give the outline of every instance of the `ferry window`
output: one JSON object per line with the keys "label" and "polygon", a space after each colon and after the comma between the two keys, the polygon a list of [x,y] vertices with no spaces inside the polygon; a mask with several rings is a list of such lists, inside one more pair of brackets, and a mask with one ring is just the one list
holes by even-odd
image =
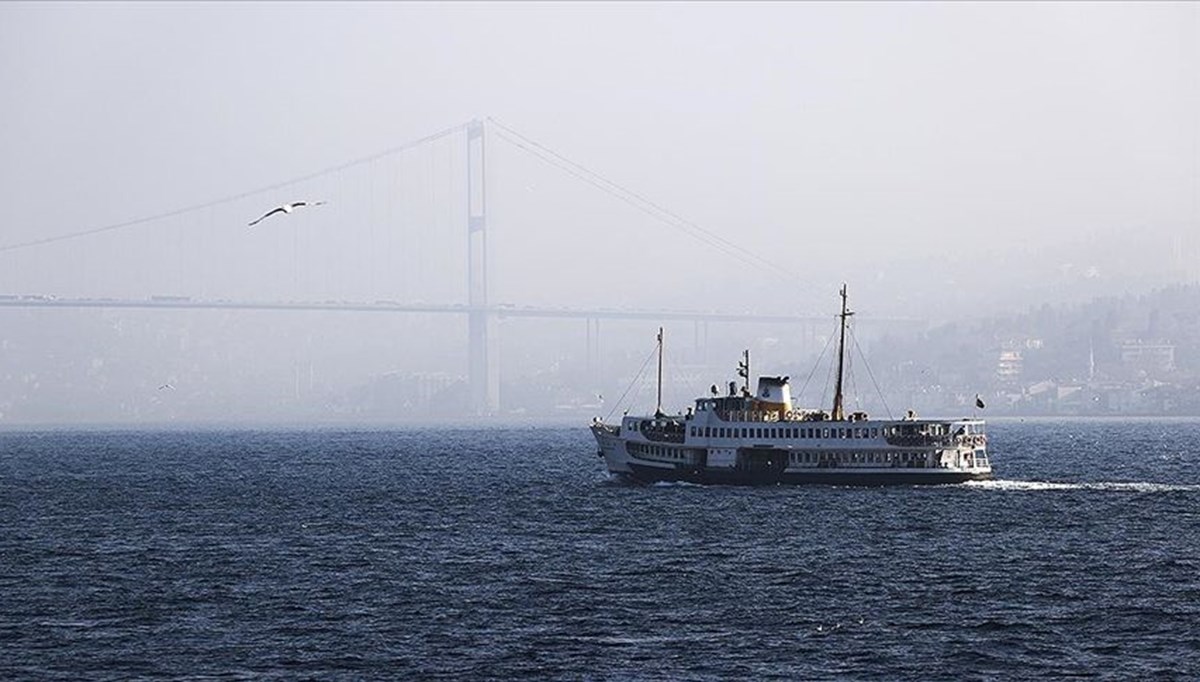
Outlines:
{"label": "ferry window", "polygon": [[871,438],[876,438],[878,435],[878,430],[876,427],[872,427],[871,430]]}
{"label": "ferry window", "polygon": [[822,431],[822,437],[825,438],[829,438],[830,433],[830,429],[828,428],[823,428]]}
{"label": "ferry window", "polygon": [[748,436],[749,429],[744,427],[741,430],[741,437],[743,438],[747,438]]}

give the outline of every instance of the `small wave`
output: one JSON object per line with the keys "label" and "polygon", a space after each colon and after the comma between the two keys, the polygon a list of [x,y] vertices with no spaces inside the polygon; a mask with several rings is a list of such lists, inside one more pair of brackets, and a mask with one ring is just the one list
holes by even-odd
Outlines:
{"label": "small wave", "polygon": [[40,627],[71,628],[88,629],[93,628],[99,625],[98,621],[92,620],[81,620],[77,621],[65,620],[44,620],[37,623]]}
{"label": "small wave", "polygon": [[1090,490],[1151,493],[1172,492],[1200,492],[1200,485],[1180,484],[1168,484],[1144,482],[1080,482],[1076,483],[1040,481],[1000,480],[987,480],[985,481],[972,481],[962,484],[969,487],[993,490],[1016,491]]}

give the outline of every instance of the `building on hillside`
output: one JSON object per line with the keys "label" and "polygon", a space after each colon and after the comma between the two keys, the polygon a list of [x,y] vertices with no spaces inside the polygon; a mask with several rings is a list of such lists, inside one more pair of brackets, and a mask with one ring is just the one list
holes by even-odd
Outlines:
{"label": "building on hillside", "polygon": [[1122,343],[1119,347],[1119,356],[1122,367],[1126,370],[1136,374],[1159,375],[1175,371],[1175,345],[1163,341],[1153,342],[1146,342],[1139,339]]}

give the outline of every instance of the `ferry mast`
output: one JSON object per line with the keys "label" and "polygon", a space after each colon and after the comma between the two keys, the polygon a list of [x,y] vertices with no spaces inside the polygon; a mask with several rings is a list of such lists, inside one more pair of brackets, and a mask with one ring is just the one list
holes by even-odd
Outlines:
{"label": "ferry mast", "polygon": [[657,375],[656,418],[662,418],[665,414],[662,408],[662,378],[663,356],[663,327],[659,328],[657,338],[657,353],[658,357],[657,370]]}
{"label": "ferry mast", "polygon": [[839,340],[837,374],[834,401],[831,417],[833,421],[843,421],[845,418],[843,400],[843,380],[845,340],[847,318],[855,314],[847,308],[847,287],[844,283],[840,291],[842,301],[842,307],[840,315],[840,335]]}

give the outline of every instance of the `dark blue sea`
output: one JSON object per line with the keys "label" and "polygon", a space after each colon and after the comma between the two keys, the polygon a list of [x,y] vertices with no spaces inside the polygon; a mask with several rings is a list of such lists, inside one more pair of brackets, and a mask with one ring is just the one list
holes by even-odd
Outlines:
{"label": "dark blue sea", "polygon": [[1015,421],[990,424],[992,457],[999,481],[943,487],[841,488],[628,487],[608,482],[587,429],[552,427],[363,430],[9,431],[0,433],[0,679],[780,679],[953,680],[1098,678],[1111,679],[1200,679],[1200,421]]}

